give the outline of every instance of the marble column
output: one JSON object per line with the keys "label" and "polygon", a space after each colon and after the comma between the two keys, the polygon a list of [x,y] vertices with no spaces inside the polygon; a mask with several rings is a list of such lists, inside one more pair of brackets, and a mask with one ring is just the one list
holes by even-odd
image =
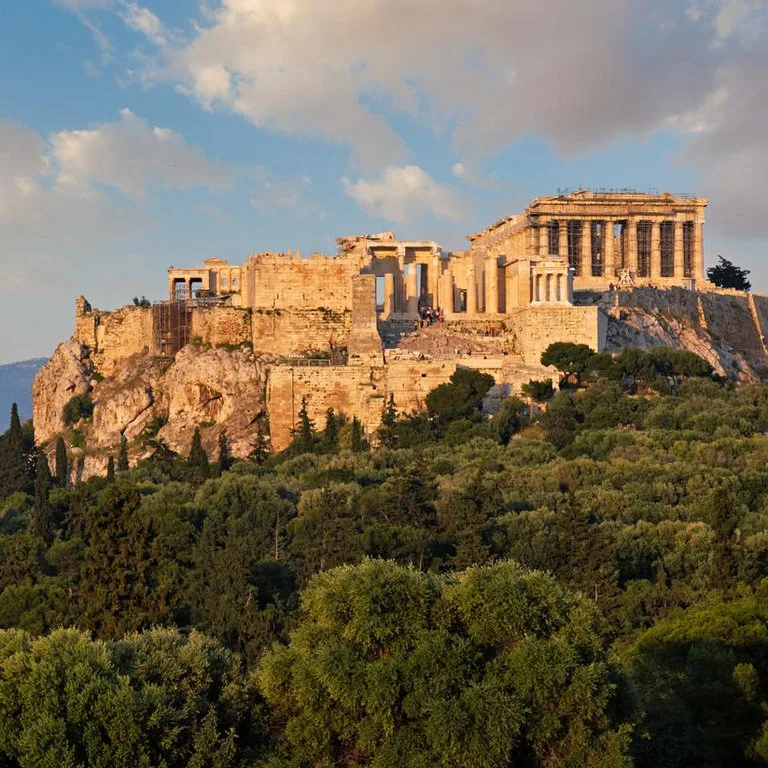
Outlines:
{"label": "marble column", "polygon": [[475,281],[475,275],[474,268],[469,268],[467,271],[467,282],[466,305],[466,315],[475,315],[477,312],[477,291]]}
{"label": "marble column", "polygon": [[658,280],[661,276],[661,241],[660,222],[656,221],[652,221],[651,226],[651,239],[650,268],[649,272],[651,280]]}
{"label": "marble column", "polygon": [[581,275],[585,277],[592,277],[592,271],[591,222],[590,220],[586,220],[581,223],[582,227],[581,248]]}
{"label": "marble column", "polygon": [[614,222],[606,219],[603,223],[603,276],[612,281],[615,276],[614,237]]}
{"label": "marble column", "polygon": [[486,314],[498,314],[499,310],[499,301],[498,258],[495,256],[485,258],[485,310]]}
{"label": "marble column", "polygon": [[384,290],[383,313],[383,317],[387,318],[396,312],[395,301],[395,274],[389,273],[384,275]]}
{"label": "marble column", "polygon": [[703,223],[698,222],[694,222],[693,229],[693,263],[692,278],[699,280],[705,280],[704,257],[703,232]]}
{"label": "marble column", "polygon": [[684,278],[684,259],[683,236],[683,222],[679,221],[675,221],[674,226],[674,277],[679,280]]}
{"label": "marble column", "polygon": [[628,231],[627,244],[627,256],[625,266],[630,270],[633,275],[636,275],[638,270],[638,253],[637,230],[637,219],[629,219],[627,222]]}
{"label": "marble column", "polygon": [[409,316],[414,317],[418,317],[418,285],[416,265],[412,263],[408,265],[409,270],[406,276],[406,311]]}
{"label": "marble column", "polygon": [[548,234],[549,228],[547,223],[539,223],[539,244],[538,253],[541,258],[546,258],[549,254],[549,238]]}
{"label": "marble column", "polygon": [[567,262],[568,258],[568,239],[567,222],[564,220],[559,220],[559,256]]}
{"label": "marble column", "polygon": [[437,308],[439,304],[439,288],[440,266],[440,260],[438,255],[433,255],[429,265],[427,274],[429,289],[429,301],[434,308]]}
{"label": "marble column", "polygon": [[439,307],[445,313],[452,313],[455,311],[454,304],[454,280],[452,271],[447,268],[439,278]]}

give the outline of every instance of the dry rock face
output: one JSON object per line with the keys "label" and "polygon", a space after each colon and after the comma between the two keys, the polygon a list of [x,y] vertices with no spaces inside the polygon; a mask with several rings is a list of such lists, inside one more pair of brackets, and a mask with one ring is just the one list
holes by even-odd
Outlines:
{"label": "dry rock face", "polygon": [[75,395],[90,392],[94,406],[92,418],[71,425],[84,435],[86,448],[81,472],[84,477],[105,470],[109,455],[115,455],[123,435],[128,441],[131,458],[139,459],[151,451],[143,439],[150,428],[175,452],[187,454],[195,427],[200,427],[204,445],[213,459],[220,432],[226,430],[234,456],[246,456],[254,446],[257,422],[264,409],[265,363],[246,348],[230,351],[222,349],[203,349],[190,345],[179,352],[174,360],[135,355],[114,363],[111,378],[98,381],[92,377],[88,349],[75,342],[68,342],[59,346],[51,360],[38,374],[34,387],[34,418],[36,438],[40,445],[62,434],[76,457],[83,454],[72,444],[72,429],[63,423],[62,412],[67,402]]}
{"label": "dry rock face", "polygon": [[76,341],[72,340],[59,345],[51,359],[37,375],[33,384],[33,417],[38,443],[44,443],[65,430],[62,412],[67,403],[72,397],[88,392],[91,387],[91,369],[87,348]]}

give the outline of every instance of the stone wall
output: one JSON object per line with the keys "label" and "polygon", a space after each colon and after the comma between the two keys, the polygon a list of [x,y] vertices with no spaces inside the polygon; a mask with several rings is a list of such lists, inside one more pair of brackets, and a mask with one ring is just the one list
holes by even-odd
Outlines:
{"label": "stone wall", "polygon": [[280,254],[261,254],[252,256],[246,264],[247,278],[247,304],[255,309],[311,309],[326,308],[337,311],[349,310],[352,305],[352,289],[351,278],[359,272],[356,261],[350,258],[314,255],[308,259]]}
{"label": "stone wall", "polygon": [[252,316],[253,349],[262,353],[292,356],[312,350],[328,353],[331,336],[341,345],[346,344],[352,327],[352,314],[350,310],[339,311],[326,308],[315,309],[254,309]]}
{"label": "stone wall", "polygon": [[199,337],[204,343],[208,343],[213,346],[228,345],[237,345],[252,341],[251,310],[229,307],[212,307],[210,308],[193,308],[190,334],[191,338]]}

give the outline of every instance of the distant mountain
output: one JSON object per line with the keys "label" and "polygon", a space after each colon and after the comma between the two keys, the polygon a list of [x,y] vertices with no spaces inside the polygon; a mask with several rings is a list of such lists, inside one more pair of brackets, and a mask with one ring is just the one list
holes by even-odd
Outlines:
{"label": "distant mountain", "polygon": [[11,408],[13,403],[17,403],[22,421],[32,417],[32,383],[36,374],[48,360],[43,358],[38,358],[4,365],[0,365],[0,433],[8,428]]}

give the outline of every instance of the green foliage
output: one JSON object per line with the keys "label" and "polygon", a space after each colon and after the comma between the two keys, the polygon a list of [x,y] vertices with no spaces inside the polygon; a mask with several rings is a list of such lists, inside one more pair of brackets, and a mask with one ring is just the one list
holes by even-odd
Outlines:
{"label": "green foliage", "polygon": [[571,376],[575,377],[577,381],[587,372],[595,356],[594,352],[587,344],[576,344],[568,342],[554,342],[542,353],[541,364],[545,366],[553,366],[563,374],[566,379]]}
{"label": "green foliage", "polygon": [[232,457],[226,430],[222,430],[219,434],[218,441],[218,450],[217,473],[220,475],[229,470],[232,464]]}
{"label": "green foliage", "polygon": [[27,491],[31,489],[31,475],[29,468],[34,447],[31,435],[25,435],[19,418],[17,404],[12,405],[9,430],[0,437],[0,499],[20,491]]}
{"label": "green foliage", "polygon": [[68,463],[66,446],[62,437],[59,437],[56,442],[55,451],[55,472],[56,482],[59,487],[66,488],[69,480]]}
{"label": "green foliage", "polygon": [[452,376],[449,383],[439,385],[426,396],[426,404],[429,414],[439,429],[446,428],[451,422],[463,419],[480,420],[482,401],[495,382],[489,374],[483,374],[471,369],[464,369],[458,368]]}
{"label": "green foliage", "polygon": [[720,287],[746,291],[751,290],[751,284],[748,277],[751,271],[737,267],[734,263],[718,254],[718,263],[714,266],[707,269],[707,279],[711,282]]}
{"label": "green foliage", "polygon": [[72,397],[65,405],[63,410],[62,417],[65,424],[69,426],[83,419],[88,419],[92,416],[93,410],[93,402],[90,393],[83,393]]}
{"label": "green foliage", "polygon": [[124,434],[120,438],[120,442],[116,468],[120,472],[127,472],[129,469],[128,446],[128,441]]}
{"label": "green foliage", "polygon": [[554,390],[551,380],[548,379],[544,380],[531,380],[522,386],[522,393],[537,403],[543,403],[551,399],[554,394]]}
{"label": "green foliage", "polygon": [[208,477],[210,469],[208,456],[203,446],[199,427],[197,427],[193,434],[189,455],[187,463],[192,481],[197,483],[201,483]]}
{"label": "green foliage", "polygon": [[301,406],[298,415],[299,422],[298,426],[294,431],[294,435],[291,447],[291,452],[296,454],[309,453],[313,452],[315,448],[316,440],[315,426],[308,413],[306,397],[302,397]]}
{"label": "green foliage", "polygon": [[47,457],[42,453],[37,460],[37,465],[35,485],[35,498],[34,507],[30,518],[29,531],[50,545],[54,532],[53,514],[49,498],[49,492],[52,484]]}
{"label": "green foliage", "polygon": [[170,630],[158,629],[109,643],[91,640],[86,633],[63,629],[37,639],[20,630],[0,631],[0,762],[27,768],[34,766],[191,766],[196,765],[237,766],[258,742],[259,734],[252,718],[252,701],[238,659],[212,640],[197,633],[185,636]]}
{"label": "green foliage", "polygon": [[302,595],[304,616],[287,647],[277,646],[263,659],[258,676],[260,687],[285,730],[280,747],[290,764],[325,766],[357,764],[385,765],[492,766],[518,764],[628,766],[629,712],[622,710],[616,688],[624,685],[619,674],[608,662],[595,617],[587,604],[564,592],[548,575],[525,571],[512,563],[472,569],[449,580],[428,577],[388,562],[370,561],[356,567],[344,567],[316,577]]}
{"label": "green foliage", "polygon": [[141,298],[135,297],[133,299],[133,303],[136,307],[145,308],[151,308],[151,303],[145,296],[141,296]]}

